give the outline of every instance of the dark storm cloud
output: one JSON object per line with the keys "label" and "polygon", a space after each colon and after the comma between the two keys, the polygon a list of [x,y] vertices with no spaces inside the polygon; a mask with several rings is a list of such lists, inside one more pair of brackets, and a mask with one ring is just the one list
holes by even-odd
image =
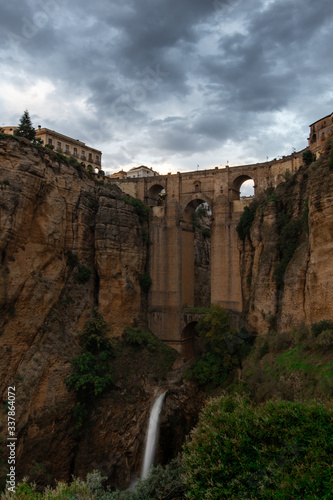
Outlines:
{"label": "dark storm cloud", "polygon": [[[123,148],[133,147],[134,141],[127,141],[128,136],[136,138],[135,146],[141,151],[150,148],[156,154],[179,157],[182,153],[187,156],[194,152],[213,152],[231,141],[248,141],[254,132],[275,144],[277,140],[274,119],[287,110],[299,116],[306,124],[332,111],[333,97],[328,91],[332,76],[331,61],[333,6],[332,1],[288,0],[213,0],[154,0],[96,0],[48,0],[37,2],[30,0],[13,0],[1,6],[1,40],[0,59],[2,67],[18,74],[13,85],[27,86],[32,78],[51,81],[56,89],[51,99],[57,99],[65,111],[60,118],[41,117],[57,129],[57,122],[67,132],[97,140],[100,146],[125,141],[119,148],[119,159],[136,157],[134,152],[124,152]],[[328,102],[322,102],[326,94]],[[281,140],[285,132],[281,130]]]}

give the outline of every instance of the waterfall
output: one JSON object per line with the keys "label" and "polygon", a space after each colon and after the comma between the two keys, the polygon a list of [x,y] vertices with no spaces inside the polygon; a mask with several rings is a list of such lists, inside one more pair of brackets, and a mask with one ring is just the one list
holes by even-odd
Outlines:
{"label": "waterfall", "polygon": [[158,432],[159,428],[159,416],[162,408],[163,402],[166,392],[164,392],[155,400],[150,416],[148,430],[146,438],[146,445],[145,449],[143,466],[141,475],[141,479],[146,478],[153,463],[156,448]]}

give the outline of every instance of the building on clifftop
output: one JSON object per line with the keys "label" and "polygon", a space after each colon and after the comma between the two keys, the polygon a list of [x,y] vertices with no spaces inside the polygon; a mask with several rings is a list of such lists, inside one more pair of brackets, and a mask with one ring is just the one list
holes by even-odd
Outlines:
{"label": "building on clifftop", "polygon": [[[49,129],[39,126],[36,130],[36,139],[40,139],[42,141],[43,145],[49,147],[55,151],[61,153],[66,156],[75,158],[80,162],[83,167],[87,168],[91,167],[95,173],[101,173],[102,169],[101,165],[102,153],[101,151],[88,146],[83,142],[72,138]],[[15,131],[19,128],[16,126],[6,126],[1,128],[5,134],[15,135]]]}
{"label": "building on clifftop", "polygon": [[141,166],[132,168],[127,172],[127,178],[139,178],[155,176],[161,175],[157,172],[152,170],[153,169],[146,166],[142,165]]}
{"label": "building on clifftop", "polygon": [[333,136],[333,113],[332,113],[310,125],[310,136],[308,139],[308,145],[311,151],[315,153],[323,152],[324,148],[325,142],[327,138]]}

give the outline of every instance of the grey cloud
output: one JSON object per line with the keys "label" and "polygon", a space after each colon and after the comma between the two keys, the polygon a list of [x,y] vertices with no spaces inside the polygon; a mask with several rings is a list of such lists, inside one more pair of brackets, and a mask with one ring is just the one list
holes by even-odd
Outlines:
{"label": "grey cloud", "polygon": [[[137,152],[150,149],[157,159],[172,155],[179,160],[195,153],[218,152],[230,140],[243,142],[245,148],[253,130],[275,149],[278,139],[284,140],[284,131],[273,134],[270,127],[277,113],[297,110],[300,120],[309,121],[319,108],[328,113],[330,103],[319,103],[320,96],[330,83],[332,76],[331,63],[333,4],[328,0],[315,3],[311,0],[276,0],[263,9],[263,0],[236,1],[168,0],[127,0],[125,4],[119,0],[98,0],[93,3],[87,0],[46,0],[43,7],[41,2],[13,0],[1,6],[2,44],[0,64],[18,71],[16,85],[26,85],[32,77],[52,81],[56,88],[56,98],[66,111],[50,124],[55,129],[61,127],[64,133],[87,137],[117,153],[119,161],[132,161]],[[24,43],[12,35],[22,36],[22,18],[40,25],[33,36],[26,38]],[[79,96],[83,107],[70,112],[71,103]],[[53,15],[51,8],[57,9],[57,1],[61,8],[61,15]],[[49,18],[37,13],[45,12],[45,5],[49,5]],[[135,142],[126,141],[127,136],[135,137]],[[11,50],[13,43],[17,44],[16,52]],[[123,145],[118,149],[115,140]]]}

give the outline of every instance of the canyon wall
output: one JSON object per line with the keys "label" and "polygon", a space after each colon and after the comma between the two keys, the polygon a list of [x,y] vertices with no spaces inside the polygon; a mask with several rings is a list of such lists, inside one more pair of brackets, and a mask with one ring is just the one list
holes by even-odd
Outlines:
{"label": "canyon wall", "polygon": [[[91,467],[91,463],[99,460],[107,444],[112,450],[116,461],[132,446],[132,442],[124,443],[120,437],[113,443],[114,430],[106,440],[107,426],[94,437],[94,446],[98,453],[87,456],[82,450],[87,448],[86,437],[78,441],[73,432],[72,412],[74,404],[74,395],[66,390],[65,379],[71,372],[71,360],[80,353],[77,333],[91,316],[92,307],[97,306],[105,319],[112,324],[113,335],[118,336],[127,324],[145,324],[139,279],[145,269],[147,253],[146,224],[141,221],[134,207],[123,200],[123,194],[117,188],[106,189],[88,178],[86,174],[62,161],[54,154],[48,154],[22,140],[12,139],[0,139],[0,252],[1,256],[0,279],[0,360],[1,393],[4,406],[7,399],[7,387],[15,385],[17,394],[16,404],[18,477],[29,474],[34,478],[39,468],[45,468],[51,478],[70,480],[70,473],[78,473]],[[140,425],[144,427],[150,402],[145,395]],[[129,424],[135,412],[129,409],[122,417],[124,427]],[[6,413],[1,418],[1,435],[6,440]],[[109,407],[101,420],[107,420]],[[137,440],[139,444],[140,432],[136,432]],[[121,408],[114,411],[121,415]]]}
{"label": "canyon wall", "polygon": [[[297,173],[284,182],[274,191],[259,199],[249,236],[239,243],[242,282],[243,308],[249,326],[258,333],[265,333],[272,328],[281,331],[286,331],[301,323],[311,324],[324,319],[333,320],[333,268],[331,260],[333,241],[333,187],[332,154],[329,143],[325,153],[313,165],[301,167]],[[283,259],[290,260],[285,267]]]}
{"label": "canyon wall", "polygon": [[[116,186],[105,186],[59,156],[40,147],[31,146],[25,139],[0,138],[0,353],[0,386],[4,412],[0,412],[0,440],[7,442],[7,422],[6,407],[8,386],[16,386],[17,481],[27,476],[41,485],[52,484],[56,480],[70,481],[73,474],[82,477],[96,468],[108,479],[108,484],[122,488],[128,485],[133,475],[140,472],[145,434],[151,406],[159,391],[169,389],[165,404],[165,439],[171,444],[168,422],[176,411],[178,420],[188,429],[192,426],[204,399],[193,385],[181,383],[182,361],[172,371],[174,387],[167,374],[178,355],[171,349],[152,352],[116,343],[115,356],[111,363],[115,382],[113,388],[97,401],[80,430],[76,431],[73,413],[75,394],[67,389],[65,381],[72,371],[72,360],[81,353],[78,334],[92,315],[92,308],[96,306],[112,329],[111,336],[118,338],[126,325],[146,327],[147,295],[140,289],[140,277],[146,272],[148,245],[148,220],[138,206]],[[180,428],[173,438],[172,450],[160,455],[163,461],[180,450],[184,433]],[[2,484],[7,472],[7,449],[3,445],[0,460],[0,473]]]}

